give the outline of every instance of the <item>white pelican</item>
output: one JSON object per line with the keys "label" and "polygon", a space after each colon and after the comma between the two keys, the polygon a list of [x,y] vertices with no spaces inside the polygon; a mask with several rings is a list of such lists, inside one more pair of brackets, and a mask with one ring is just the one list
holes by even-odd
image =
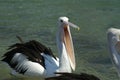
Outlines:
{"label": "white pelican", "polygon": [[[70,23],[68,18],[66,17],[60,17],[58,21],[59,21],[59,25],[57,33],[57,43],[58,47],[59,59],[53,55],[52,51],[51,50],[40,43],[34,40],[32,40],[28,42],[24,43],[21,41],[22,43],[17,43],[11,46],[10,45],[9,51],[4,54],[2,61],[6,62],[13,70],[12,74],[17,73],[24,74],[22,75],[35,76],[42,76],[46,78],[56,76],[55,72],[65,72],[70,73],[75,70],[75,66],[76,66],[75,62],[75,58],[74,53],[73,44],[69,26],[71,26],[78,29],[80,28],[72,23]],[[49,34],[48,35],[49,37]]]}
{"label": "white pelican", "polygon": [[111,58],[113,63],[117,69],[117,71],[120,78],[120,29],[113,28],[109,28],[111,29],[108,29],[107,35],[108,39],[108,42],[109,50],[111,54]]}

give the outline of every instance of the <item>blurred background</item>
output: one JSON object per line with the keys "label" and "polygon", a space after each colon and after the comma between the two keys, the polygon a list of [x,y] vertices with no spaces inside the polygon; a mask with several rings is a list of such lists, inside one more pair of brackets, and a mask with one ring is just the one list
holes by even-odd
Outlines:
{"label": "blurred background", "polygon": [[[115,68],[112,64],[107,44],[107,37],[106,35],[107,29],[111,27],[120,28],[120,0],[48,0],[0,0],[0,60],[2,56],[7,50],[8,46],[9,46],[20,41],[16,38],[16,34],[17,35],[21,36],[24,41],[35,40],[36,40],[51,48],[53,52],[53,53],[57,55],[56,40],[57,21],[60,16],[65,16],[69,17],[70,21],[79,26],[80,26],[80,31],[74,30],[76,29],[71,29],[71,33],[73,37],[74,46],[76,58],[77,66],[76,71],[73,73],[79,73],[83,72],[85,73],[92,74],[98,77],[102,80],[118,80],[118,76]],[[10,75],[10,68],[6,65],[4,63],[0,62],[0,80],[41,80],[37,78],[15,77]]]}

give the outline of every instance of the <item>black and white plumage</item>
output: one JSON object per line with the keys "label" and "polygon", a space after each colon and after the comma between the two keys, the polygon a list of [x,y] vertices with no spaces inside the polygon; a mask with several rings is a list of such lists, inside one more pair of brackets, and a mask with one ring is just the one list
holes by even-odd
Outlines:
{"label": "black and white plumage", "polygon": [[[50,48],[48,48],[43,45],[37,41],[33,40],[30,41],[25,43],[17,43],[9,47],[8,51],[9,50],[3,57],[5,58],[1,61],[7,62],[10,66],[12,68],[16,70],[16,72],[18,72],[22,74],[26,74],[24,73],[30,70],[29,69],[31,70],[32,66],[31,69],[29,65],[30,63],[33,67],[34,64],[39,66],[39,64],[45,68],[46,68],[45,65],[45,61],[42,53],[43,53],[49,56],[53,57],[53,59],[57,61],[57,59],[53,54]],[[26,63],[28,60],[28,65],[26,65]]]}
{"label": "black and white plumage", "polygon": [[10,47],[6,53],[4,55],[2,61],[6,62],[13,70],[13,72],[22,74],[30,76],[42,76],[46,78],[55,76],[59,76],[54,72],[64,72],[71,73],[73,69],[74,71],[75,69],[75,61],[74,50],[73,46],[72,39],[69,27],[69,25],[75,28],[79,29],[79,27],[69,22],[67,17],[61,17],[57,20],[59,21],[59,25],[57,35],[57,41],[59,57],[58,58],[54,56],[50,48],[48,48],[42,44],[37,41],[33,40],[32,40],[28,42],[24,42],[21,40],[22,43],[17,43],[11,46]]}

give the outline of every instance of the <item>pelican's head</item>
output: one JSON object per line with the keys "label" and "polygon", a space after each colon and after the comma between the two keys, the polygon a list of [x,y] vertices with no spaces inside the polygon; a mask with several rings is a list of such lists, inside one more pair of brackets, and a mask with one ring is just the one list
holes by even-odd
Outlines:
{"label": "pelican's head", "polygon": [[59,22],[63,24],[65,21],[67,23],[69,21],[68,17],[59,17]]}
{"label": "pelican's head", "polygon": [[70,22],[69,23],[69,18],[67,17],[59,17],[59,21],[58,19],[59,23],[59,25],[63,27],[69,27],[70,26],[79,30],[80,28],[76,25]]}
{"label": "pelican's head", "polygon": [[108,38],[114,46],[115,45],[116,45],[117,42],[120,41],[120,29],[113,28],[109,28],[111,29],[108,29],[107,35],[108,33]]}

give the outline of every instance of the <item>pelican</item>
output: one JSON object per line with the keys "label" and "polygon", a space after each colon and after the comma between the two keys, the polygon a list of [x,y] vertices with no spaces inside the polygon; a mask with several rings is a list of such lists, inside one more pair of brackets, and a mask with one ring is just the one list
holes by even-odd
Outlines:
{"label": "pelican", "polygon": [[[50,77],[59,76],[54,73],[57,72],[65,72],[70,73],[75,70],[76,65],[75,61],[74,50],[73,43],[71,35],[70,28],[71,27],[75,28],[79,30],[79,27],[72,23],[71,23],[67,17],[59,17],[58,22],[59,23],[56,39],[58,50],[58,54],[59,56],[57,57],[53,54],[50,48],[48,48],[39,42],[34,40],[33,40],[26,42],[25,42],[20,39],[21,43],[17,43],[10,46],[8,51],[3,55],[3,57],[2,61],[7,63],[12,69],[14,71],[10,72],[14,75],[16,75],[16,73],[22,74],[28,76],[38,76],[46,78]],[[49,34],[48,35],[49,37]]]}
{"label": "pelican", "polygon": [[119,76],[120,78],[120,29],[115,28],[111,28],[109,29],[108,30],[107,34],[108,42],[109,50],[111,54],[111,57],[112,61],[116,68]]}

